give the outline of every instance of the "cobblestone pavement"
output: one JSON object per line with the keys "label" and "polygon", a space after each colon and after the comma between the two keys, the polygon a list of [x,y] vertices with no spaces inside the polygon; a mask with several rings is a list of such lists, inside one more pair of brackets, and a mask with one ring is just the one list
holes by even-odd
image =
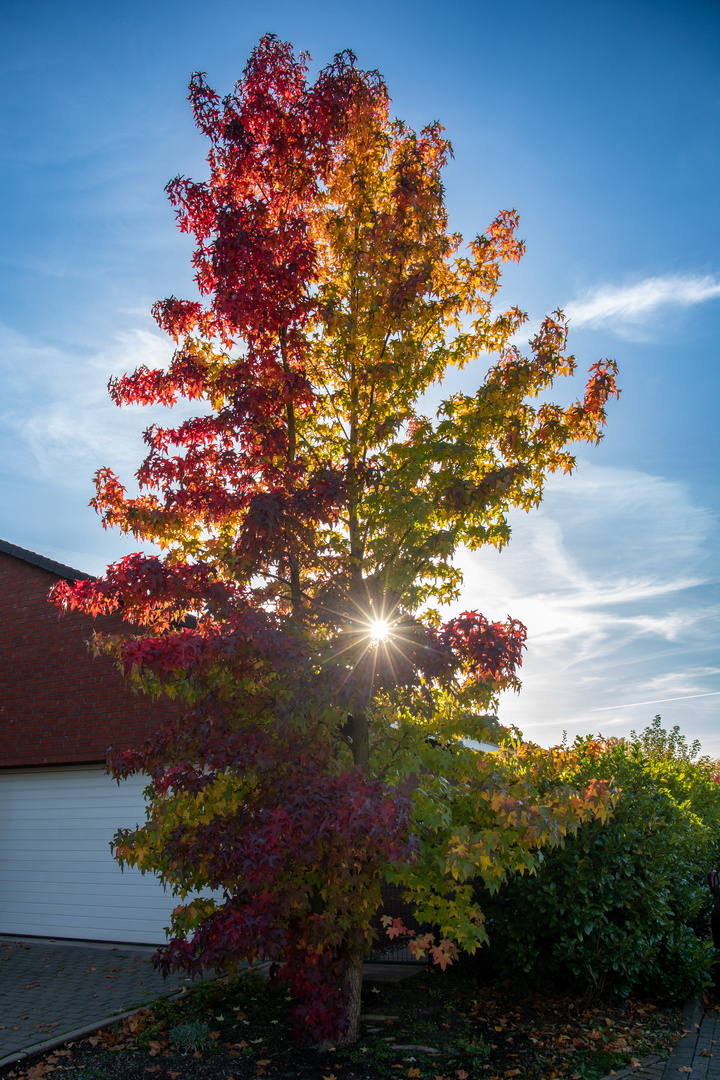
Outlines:
{"label": "cobblestone pavement", "polygon": [[720,1080],[720,1012],[714,1010],[707,1013],[701,1021],[699,1029],[694,1024],[691,1032],[679,1040],[668,1062],[662,1080],[682,1080],[685,1076],[693,1080]]}
{"label": "cobblestone pavement", "polygon": [[177,992],[190,982],[182,975],[170,975],[166,981],[153,968],[151,958],[156,949],[147,946],[78,943],[0,936],[0,1060],[20,1051],[140,1006],[161,996]]}
{"label": "cobblestone pavement", "polygon": [[720,1010],[711,1010],[703,1016],[703,1005],[699,998],[686,1004],[683,1014],[684,1036],[677,1042],[668,1060],[664,1061],[654,1054],[642,1059],[640,1068],[630,1068],[613,1073],[602,1080],[627,1080],[632,1077],[636,1080],[710,1080],[720,1080]]}

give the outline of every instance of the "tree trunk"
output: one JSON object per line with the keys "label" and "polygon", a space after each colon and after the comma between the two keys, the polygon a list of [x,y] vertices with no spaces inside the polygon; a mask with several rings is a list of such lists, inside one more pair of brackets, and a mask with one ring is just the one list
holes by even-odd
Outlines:
{"label": "tree trunk", "polygon": [[360,766],[363,770],[367,770],[369,762],[369,727],[367,715],[364,709],[358,709],[353,713],[350,725],[350,731],[352,742],[353,761],[355,766]]}
{"label": "tree trunk", "polygon": [[347,1031],[337,1041],[337,1046],[347,1046],[356,1042],[359,1037],[360,1031],[361,997],[364,953],[358,952],[352,955],[346,978],[346,986],[349,991],[349,998],[347,1006],[347,1017],[349,1025]]}

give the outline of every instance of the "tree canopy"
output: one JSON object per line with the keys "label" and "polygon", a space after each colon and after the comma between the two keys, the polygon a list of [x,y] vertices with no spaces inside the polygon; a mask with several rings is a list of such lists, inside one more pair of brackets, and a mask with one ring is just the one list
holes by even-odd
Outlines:
{"label": "tree canopy", "polygon": [[[167,187],[181,229],[196,238],[193,262],[200,300],[159,302],[153,314],[178,347],[168,368],[138,370],[110,382],[117,405],[198,402],[198,415],[175,426],[150,426],[135,497],[108,468],[97,472],[94,504],[105,523],[161,549],[161,554],[132,553],[96,580],[58,586],[55,602],[94,613],[121,611],[128,634],[94,640],[142,691],[178,698],[183,714],[140,748],[113,750],[110,760],[118,778],[141,769],[150,775],[147,823],[115,837],[117,858],[157,873],[181,897],[161,964],[229,970],[242,959],[276,958],[295,995],[299,1033],[314,1039],[355,1037],[361,960],[371,945],[382,880],[398,882],[429,932],[415,941],[444,966],[458,947],[472,951],[487,938],[472,881],[497,889],[508,874],[534,868],[538,850],[613,805],[607,780],[573,786],[573,755],[513,742],[494,716],[499,690],[517,686],[526,630],[518,621],[492,622],[474,610],[443,620],[443,607],[462,595],[458,549],[507,543],[509,510],[537,506],[548,474],[573,469],[572,443],[600,440],[608,398],[617,393],[612,360],[593,365],[583,397],[563,407],[547,399],[554,382],[575,372],[562,311],[547,317],[524,355],[514,343],[526,317],[519,308],[495,309],[503,264],[523,256],[516,212],[505,211],[467,245],[449,228],[441,176],[452,150],[437,122],[417,133],[391,116],[388,90],[378,73],[361,71],[347,51],[309,82],[306,58],[269,34],[260,41],[235,89],[222,100],[197,73],[189,88],[196,123],[210,142],[206,182],[177,177]],[[421,413],[424,392],[482,357],[489,366],[475,394],[450,393],[432,418]],[[489,739],[513,744],[495,756],[476,749]]]}

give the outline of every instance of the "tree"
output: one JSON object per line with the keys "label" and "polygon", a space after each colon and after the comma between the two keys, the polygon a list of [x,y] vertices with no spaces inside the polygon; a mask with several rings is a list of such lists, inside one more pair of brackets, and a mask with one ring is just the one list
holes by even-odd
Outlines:
{"label": "tree", "polygon": [[[360,980],[384,877],[402,885],[420,920],[438,930],[415,941],[444,965],[458,948],[473,950],[487,937],[471,884],[478,875],[494,889],[511,873],[534,868],[538,851],[613,803],[607,782],[572,787],[573,755],[518,744],[508,754],[482,755],[473,747],[489,737],[508,740],[493,714],[499,690],[517,686],[526,630],[515,620],[494,624],[475,611],[443,622],[440,607],[459,596],[463,576],[454,561],[459,545],[506,544],[508,509],[538,504],[547,473],[572,470],[571,442],[600,440],[607,398],[616,393],[612,361],[594,364],[583,399],[565,407],[543,400],[554,381],[575,371],[561,311],[545,320],[525,358],[511,341],[527,317],[517,309],[493,311],[503,263],[522,257],[515,212],[504,212],[465,249],[448,227],[441,175],[451,150],[437,123],[417,134],[390,116],[388,92],[378,73],[359,71],[351,53],[342,54],[309,85],[306,57],[266,35],[232,93],[221,100],[198,73],[189,87],[196,122],[210,141],[210,178],[202,184],[178,177],[167,186],[181,229],[194,234],[196,282],[203,301],[166,300],[153,308],[158,323],[178,344],[168,369],[139,368],[109,384],[116,404],[200,401],[199,415],[174,427],[149,427],[136,498],[106,468],[97,473],[94,504],[105,523],[163,548],[162,556],[136,553],[109,567],[103,579],[56,588],[56,602],[94,614],[119,609],[129,624],[127,636],[95,639],[139,690],[181,699],[185,714],[139,749],[114,751],[109,759],[118,778],[142,769],[151,777],[147,823],[115,837],[117,858],[158,874],[181,898],[161,965],[224,970],[260,956],[285,960],[276,975],[291,983],[300,1035],[351,1041],[357,1034]],[[433,420],[418,412],[420,397],[449,371],[489,354],[496,357],[476,394],[449,396]]]}

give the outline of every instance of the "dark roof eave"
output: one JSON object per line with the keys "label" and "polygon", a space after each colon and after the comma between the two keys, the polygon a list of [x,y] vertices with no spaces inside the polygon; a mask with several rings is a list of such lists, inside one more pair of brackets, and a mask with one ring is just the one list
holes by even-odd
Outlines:
{"label": "dark roof eave", "polygon": [[94,576],[70,567],[8,542],[0,539],[0,552],[7,554],[27,563],[37,566],[65,580],[71,581],[80,580],[94,580]]}

